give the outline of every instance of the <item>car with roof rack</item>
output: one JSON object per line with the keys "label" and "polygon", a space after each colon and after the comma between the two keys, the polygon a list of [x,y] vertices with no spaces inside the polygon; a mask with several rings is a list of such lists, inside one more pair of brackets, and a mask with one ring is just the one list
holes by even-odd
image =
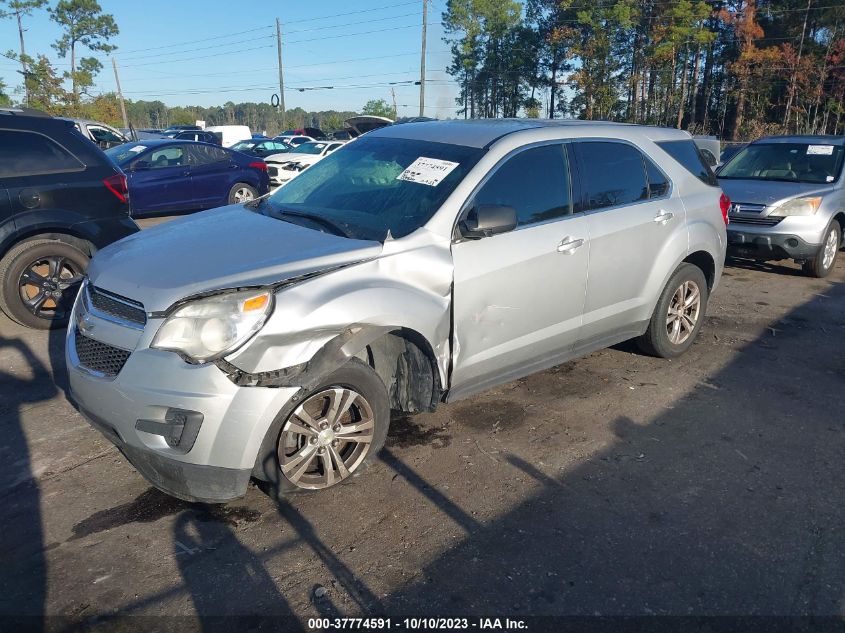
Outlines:
{"label": "car with roof rack", "polygon": [[655,357],[674,358],[688,350],[701,331],[710,294],[717,287],[725,260],[727,200],[688,133],[673,129],[590,122],[563,122],[524,119],[404,123],[374,130],[324,158],[270,196],[173,221],[129,238],[97,254],[76,303],[65,349],[74,404],[155,487],[189,501],[222,502],[244,495],[251,477],[273,496],[330,488],[357,476],[383,446],[393,412],[421,412],[631,338]]}
{"label": "car with roof rack", "polygon": [[137,232],[138,228],[131,218],[126,176],[92,141],[82,135],[71,121],[50,117],[39,111],[27,109],[0,108],[0,309],[16,322],[29,327],[43,329],[63,326],[67,321],[71,306],[91,256],[110,243]]}

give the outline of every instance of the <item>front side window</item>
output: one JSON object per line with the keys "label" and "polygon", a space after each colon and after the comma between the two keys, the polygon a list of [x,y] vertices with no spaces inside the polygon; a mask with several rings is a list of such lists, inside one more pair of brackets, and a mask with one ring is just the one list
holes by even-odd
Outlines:
{"label": "front side window", "polygon": [[484,149],[427,141],[392,138],[369,138],[357,141],[342,152],[334,152],[303,172],[259,205],[257,210],[266,215],[324,230],[328,225],[347,237],[384,241],[387,236],[402,237],[423,226],[433,215],[484,153]]}
{"label": "front side window", "polygon": [[180,146],[172,146],[152,151],[147,159],[150,164],[150,169],[157,169],[184,165],[186,163],[184,149]]}
{"label": "front side window", "polygon": [[95,141],[109,143],[124,143],[125,139],[108,129],[96,126],[89,126],[88,129]]}
{"label": "front side window", "polygon": [[47,137],[39,134],[25,131],[0,130],[0,177],[7,177],[84,170],[84,165],[66,150]]}
{"label": "front side window", "polygon": [[536,147],[522,151],[508,159],[495,171],[475,196],[474,206],[489,205],[498,205],[509,206],[516,210],[518,225],[523,226],[560,218],[572,213],[568,164],[563,143]]}
{"label": "front side window", "polygon": [[816,143],[755,143],[744,148],[719,171],[719,178],[734,179],[771,180],[778,181],[827,184],[835,182],[842,170],[845,148],[841,145],[831,145],[820,141]]}
{"label": "front side window", "polygon": [[581,142],[577,144],[583,181],[588,209],[599,209],[636,203],[649,197],[649,189],[644,170],[643,158],[641,152],[632,146],[624,143],[598,141],[600,142]]}

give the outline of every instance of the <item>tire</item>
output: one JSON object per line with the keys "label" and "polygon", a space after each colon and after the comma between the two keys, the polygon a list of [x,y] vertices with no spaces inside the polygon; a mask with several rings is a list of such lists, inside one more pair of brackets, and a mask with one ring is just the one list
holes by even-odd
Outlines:
{"label": "tire", "polygon": [[228,196],[228,204],[238,204],[248,202],[258,197],[258,193],[256,189],[247,183],[238,182],[231,189]]}
{"label": "tire", "polygon": [[[688,263],[682,263],[668,281],[658,301],[645,334],[637,339],[637,344],[645,353],[662,358],[675,358],[683,354],[695,341],[703,322],[709,296],[709,291],[706,279],[700,268]],[[686,303],[693,299],[697,290],[698,306],[693,303],[684,307],[684,317],[677,316],[678,302],[683,294]]]}
{"label": "tire", "polygon": [[[354,357],[305,395],[285,406],[272,425],[262,444],[253,474],[260,479],[259,486],[271,497],[281,501],[288,494],[323,490],[349,481],[361,473],[374,459],[385,443],[390,420],[390,410],[387,390],[383,382],[370,366]],[[335,424],[316,434],[303,414],[303,409],[315,425],[332,420],[329,414],[322,419],[315,411],[330,413],[334,401],[347,403],[348,409]],[[338,392],[357,394],[351,403],[342,396],[337,397]],[[365,426],[358,432],[354,431],[352,424]],[[356,437],[357,441],[344,441],[342,438]],[[327,462],[332,466],[333,475],[328,473]],[[298,428],[309,431],[309,435],[299,433]],[[366,444],[360,440],[369,435],[370,439]],[[328,393],[334,393],[337,400],[332,400]],[[342,461],[346,474],[340,466]]]}
{"label": "tire", "polygon": [[811,276],[818,278],[823,278],[828,276],[832,271],[835,266],[836,258],[840,247],[842,243],[842,229],[837,221],[833,219],[827,229],[822,244],[814,258],[805,262],[802,269]]}
{"label": "tire", "polygon": [[[88,266],[89,257],[78,249],[62,241],[47,239],[36,239],[23,242],[12,248],[0,261],[0,309],[15,321],[24,326],[36,329],[51,329],[65,326],[80,283]],[[25,284],[25,274],[35,283]],[[25,301],[26,296],[34,303],[30,308]]]}

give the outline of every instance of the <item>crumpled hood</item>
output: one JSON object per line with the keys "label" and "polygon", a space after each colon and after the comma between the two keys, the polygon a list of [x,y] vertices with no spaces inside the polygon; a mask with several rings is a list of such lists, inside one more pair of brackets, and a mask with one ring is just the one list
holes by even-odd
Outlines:
{"label": "crumpled hood", "polygon": [[99,251],[90,264],[88,274],[91,283],[103,289],[143,303],[147,312],[162,311],[185,297],[212,290],[243,286],[268,284],[331,267],[379,256],[383,248],[379,242],[350,239],[318,231],[253,212],[240,205],[232,205],[167,222],[132,235]]}
{"label": "crumpled hood", "polygon": [[795,183],[776,181],[747,180],[741,179],[720,179],[719,183],[722,189],[732,202],[758,204],[769,206],[777,202],[790,198],[807,195],[824,195],[832,190],[832,186],[818,183]]}

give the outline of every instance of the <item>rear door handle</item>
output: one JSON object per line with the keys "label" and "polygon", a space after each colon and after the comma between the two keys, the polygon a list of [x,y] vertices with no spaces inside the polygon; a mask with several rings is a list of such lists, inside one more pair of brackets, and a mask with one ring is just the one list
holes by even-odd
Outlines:
{"label": "rear door handle", "polygon": [[561,253],[568,254],[572,253],[584,244],[585,239],[573,239],[567,236],[561,242],[557,247],[557,251]]}
{"label": "rear door handle", "polygon": [[653,219],[654,222],[659,224],[664,225],[675,216],[673,213],[665,210],[664,209],[660,209],[656,216]]}

